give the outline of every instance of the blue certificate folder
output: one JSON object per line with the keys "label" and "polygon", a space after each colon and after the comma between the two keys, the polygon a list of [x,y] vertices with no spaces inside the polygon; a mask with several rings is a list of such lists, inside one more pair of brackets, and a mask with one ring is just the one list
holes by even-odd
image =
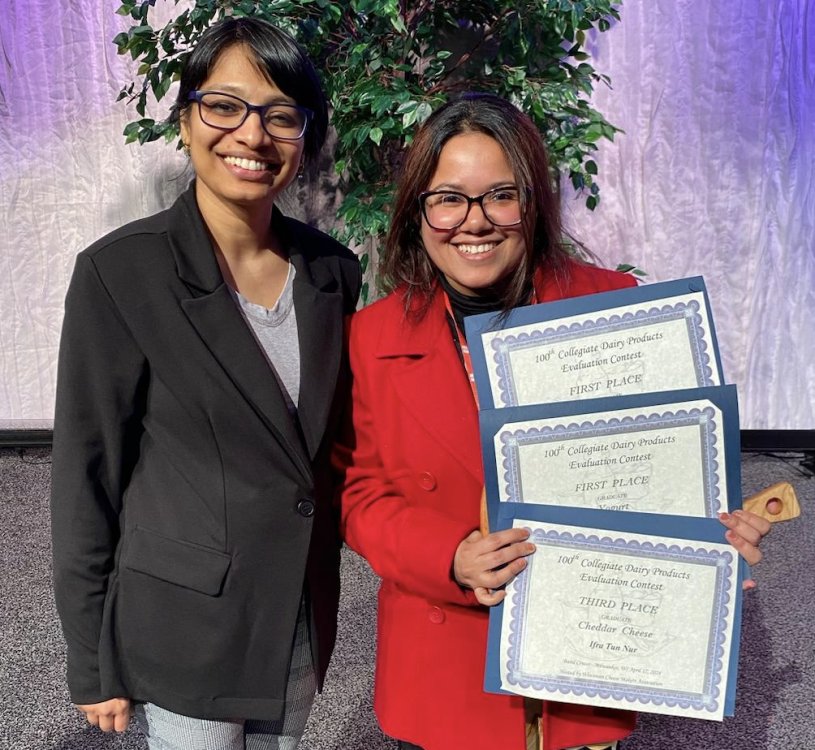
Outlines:
{"label": "blue certificate folder", "polygon": [[[726,544],[724,527],[716,517],[719,511],[741,508],[740,441],[736,388],[725,383],[704,279],[694,277],[517,308],[503,318],[494,313],[467,317],[465,327],[480,404],[480,424],[490,531],[511,527],[515,519],[587,529],[588,543],[567,530],[554,541],[537,528],[531,540],[540,546],[526,570],[508,585],[508,599],[491,610],[485,686],[488,691],[503,692],[500,672],[519,693],[570,702],[716,719],[733,713],[739,642],[742,582],[749,569]],[[701,676],[699,694],[694,683],[667,680],[644,689],[642,673],[635,678],[630,661],[611,682],[596,673],[595,650],[588,651],[581,667],[560,667],[557,675],[529,673],[560,662],[542,656],[549,641],[534,631],[536,621],[557,620],[560,645],[579,642],[567,621],[549,610],[549,601],[536,600],[532,592],[562,597],[558,585],[581,592],[587,584],[560,573],[551,556],[560,545],[607,559],[640,560],[654,568],[671,559],[702,584],[699,595],[712,591],[702,610],[696,607],[693,627],[680,597],[665,605],[661,614],[694,628],[693,639],[709,644],[708,651],[695,648],[693,674]],[[645,483],[646,474],[652,485],[639,497],[663,501],[657,510],[636,503],[635,494],[606,493],[605,488],[627,481]],[[560,465],[551,457],[559,450],[566,454],[574,448],[606,458]],[[677,448],[661,446],[661,455],[644,456],[638,441],[669,439],[676,435]],[[651,543],[640,538],[615,536],[613,532],[676,539],[678,544]],[[693,603],[695,590],[682,583],[669,590]],[[676,675],[663,653],[655,656],[665,675]],[[625,479],[604,468],[615,462],[626,465]],[[638,442],[632,452],[611,443],[618,438]],[[612,649],[626,642],[621,630],[605,644]],[[635,459],[641,464],[635,472],[627,471]],[[641,651],[638,659],[649,660],[651,651]],[[667,640],[677,636],[660,625]],[[502,647],[508,661],[501,670]],[[717,584],[710,585],[714,565]],[[724,636],[723,622],[733,630]],[[672,488],[685,485],[684,495]]]}
{"label": "blue certificate folder", "polygon": [[[621,335],[635,330],[642,332],[681,321],[686,330],[688,356],[692,359],[693,381],[675,385],[667,389],[703,387],[724,383],[721,362],[706,287],[702,277],[692,277],[515,308],[503,320],[495,313],[468,316],[464,322],[481,409],[498,408],[518,405],[517,376],[513,369],[514,358],[533,351],[541,351],[548,346],[567,347],[577,351],[604,336]],[[702,303],[669,302],[669,298],[688,296],[701,296]],[[588,375],[592,368],[578,368],[576,363],[571,377],[577,380]],[[507,332],[486,348],[482,337],[497,332]],[[527,326],[535,327],[516,336],[511,329]],[[580,322],[565,323],[560,319],[584,316]],[[626,372],[624,364],[615,368],[615,373]],[[666,372],[677,363],[664,362]],[[615,310],[635,306],[637,310]],[[639,390],[663,390],[663,388],[645,388]],[[587,390],[593,386],[587,382],[583,388]],[[633,367],[637,361],[627,363]]]}
{"label": "blue certificate folder", "polygon": [[[592,704],[596,695],[605,700],[598,705],[608,705],[609,696],[615,707],[633,710],[681,715],[689,706],[698,718],[717,718],[704,712],[720,710],[726,717],[734,714],[740,636],[743,566],[736,564],[731,567],[733,579],[720,581],[714,589],[713,601],[705,604],[710,614],[707,627],[687,636],[707,639],[704,674],[700,678],[701,687],[698,694],[638,685],[614,679],[598,683],[555,675],[521,675],[521,683],[552,690],[546,699],[577,703]],[[677,548],[692,555],[696,543],[726,544],[724,527],[714,519],[594,510],[538,505],[503,503],[498,518],[496,529],[511,528],[516,519],[587,528],[586,536],[611,546],[620,542],[613,535],[618,532],[665,537],[677,540]],[[504,608],[516,606],[509,598],[491,609],[485,675],[485,691],[511,694],[502,688],[500,661]],[[728,616],[732,617],[732,630],[727,653],[719,646],[721,623]],[[630,545],[619,545],[621,556],[629,553]],[[722,685],[721,674],[727,666],[727,683]],[[632,555],[654,555],[646,549]],[[510,616],[510,630],[516,624]]]}
{"label": "blue certificate folder", "polygon": [[[651,393],[577,401],[482,410],[479,414],[487,504],[491,529],[497,526],[499,506],[508,502],[525,503],[571,504],[567,498],[558,502],[545,494],[549,480],[543,481],[544,494],[527,498],[520,467],[520,451],[532,447],[545,451],[548,446],[558,446],[557,450],[573,445],[579,448],[594,440],[647,441],[674,427],[691,430],[695,440],[698,435],[698,454],[691,456],[698,463],[703,497],[700,503],[706,517],[716,517],[720,511],[732,511],[741,508],[740,439],[737,392],[735,385]],[[719,412],[709,408],[685,409],[680,407],[689,402],[707,402]],[[685,469],[680,465],[675,467],[677,485],[687,480]],[[643,449],[626,449],[629,457]],[[545,426],[537,427],[535,421],[546,420]],[[663,512],[677,514],[669,506]],[[719,498],[727,499],[726,506]]]}

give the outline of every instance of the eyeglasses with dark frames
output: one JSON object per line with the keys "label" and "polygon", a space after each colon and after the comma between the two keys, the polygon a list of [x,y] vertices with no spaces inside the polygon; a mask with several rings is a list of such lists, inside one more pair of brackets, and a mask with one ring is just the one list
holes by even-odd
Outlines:
{"label": "eyeglasses with dark frames", "polygon": [[264,105],[254,105],[234,95],[216,91],[201,91],[195,90],[190,92],[188,100],[197,102],[200,118],[206,125],[226,132],[235,130],[243,125],[250,113],[257,112],[264,130],[271,138],[287,141],[295,141],[302,138],[313,115],[312,111],[299,105],[277,102]]}
{"label": "eyeglasses with dark frames", "polygon": [[474,203],[478,204],[488,221],[498,227],[514,226],[522,222],[523,207],[521,203],[521,190],[515,186],[505,186],[492,189],[478,196],[468,196],[460,192],[443,190],[422,192],[418,198],[425,221],[431,228],[439,230],[453,230],[465,222]]}

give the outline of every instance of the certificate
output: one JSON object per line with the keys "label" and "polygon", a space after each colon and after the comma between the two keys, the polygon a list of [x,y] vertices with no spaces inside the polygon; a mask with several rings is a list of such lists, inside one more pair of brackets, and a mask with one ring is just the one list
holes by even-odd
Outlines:
{"label": "certificate", "polygon": [[736,387],[731,385],[675,392],[665,392],[552,405],[541,405],[485,410],[479,414],[486,488],[491,521],[494,526],[499,503],[530,503],[715,518],[719,512],[735,510],[741,506],[739,449],[740,441]]}
{"label": "certificate", "polygon": [[485,686],[488,691],[506,692],[548,700],[716,720],[733,713],[741,601],[741,577],[737,553],[724,541],[724,528],[712,519],[672,519],[644,514],[583,511],[578,523],[564,523],[575,510],[515,505],[501,518],[511,525],[529,527],[536,549],[525,570],[508,585],[506,599],[492,610]]}
{"label": "certificate", "polygon": [[474,374],[482,408],[497,408],[719,385],[723,382],[720,360],[703,278],[695,278],[658,283],[514,309],[502,324],[494,312],[465,318],[466,335],[473,361]]}

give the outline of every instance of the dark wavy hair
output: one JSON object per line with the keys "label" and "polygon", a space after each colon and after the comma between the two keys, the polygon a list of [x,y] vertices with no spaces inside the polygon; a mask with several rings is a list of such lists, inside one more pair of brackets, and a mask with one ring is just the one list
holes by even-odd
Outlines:
{"label": "dark wavy hair", "polygon": [[213,25],[204,32],[183,63],[178,94],[168,120],[177,123],[191,104],[188,98],[191,91],[198,89],[207,78],[222,53],[234,45],[243,45],[251,52],[258,67],[279,89],[298,104],[311,110],[314,114],[304,137],[304,153],[307,160],[314,163],[324,143],[328,125],[328,108],[318,74],[304,50],[292,37],[266,21],[256,17],[228,17]]}
{"label": "dark wavy hair", "polygon": [[536,268],[545,267],[555,273],[564,266],[568,253],[563,240],[559,200],[553,188],[546,149],[540,133],[531,119],[507,100],[493,94],[469,92],[461,95],[441,106],[420,126],[408,151],[397,187],[392,218],[379,271],[382,284],[387,291],[404,288],[406,312],[420,318],[428,309],[437,288],[437,270],[423,246],[420,233],[422,218],[418,195],[427,189],[436,170],[440,154],[446,143],[456,135],[474,132],[483,133],[495,139],[504,151],[522,196],[523,220],[521,227],[526,247],[525,257],[503,287],[501,294],[503,312],[524,303]]}

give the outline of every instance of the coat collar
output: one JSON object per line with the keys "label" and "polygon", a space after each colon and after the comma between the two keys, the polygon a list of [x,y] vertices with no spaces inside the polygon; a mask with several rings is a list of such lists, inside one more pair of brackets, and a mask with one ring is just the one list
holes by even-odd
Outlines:
{"label": "coat collar", "polygon": [[[410,320],[403,315],[393,317],[393,327],[384,329],[375,349],[377,358],[398,360],[389,370],[392,386],[403,406],[441,446],[445,448],[478,482],[484,482],[479,437],[478,414],[471,388],[454,343],[442,296],[436,293],[424,317],[417,321]],[[401,313],[403,309],[403,297],[397,292],[395,301]]]}
{"label": "coat collar", "polygon": [[[446,313],[441,295],[435,294],[429,308],[424,316],[418,320],[412,319],[404,309],[404,297],[401,290],[397,290],[394,294],[393,304],[400,310],[400,317],[394,316],[394,328],[385,328],[377,344],[376,356],[381,358],[400,357],[417,357],[429,355],[439,344],[443,345],[444,337],[450,333],[446,317]],[[414,299],[414,307],[418,308],[419,304]]]}
{"label": "coat collar", "polygon": [[341,363],[344,340],[344,302],[336,276],[320,256],[313,237],[298,230],[299,224],[293,223],[281,215],[280,234],[296,272],[293,290],[294,306],[297,317],[300,363],[300,395],[298,407],[298,418],[310,457],[315,457],[323,438],[334,396]]}
{"label": "coat collar", "polygon": [[168,211],[167,231],[171,249],[173,253],[179,278],[189,287],[199,292],[208,293],[213,292],[224,283],[211,241],[195,198],[195,180],[177,200]]}
{"label": "coat collar", "polygon": [[[399,365],[390,369],[392,385],[403,405],[443,447],[481,483],[483,479],[478,412],[468,379],[453,340],[442,295],[435,292],[426,314],[418,321],[411,320],[404,311],[404,296],[398,289],[390,302],[400,311],[389,318],[392,322],[382,330],[375,352],[377,358],[399,360]],[[533,281],[537,299],[542,302],[562,298],[573,264],[565,264],[560,270],[537,269]]]}
{"label": "coat collar", "polygon": [[190,291],[190,297],[181,301],[182,308],[215,359],[294,461],[306,479],[311,480],[310,458],[315,456],[321,442],[334,394],[342,347],[343,305],[336,278],[315,247],[316,232],[274,210],[272,221],[296,271],[293,292],[301,359],[300,401],[297,421],[290,415],[281,390],[262,351],[234,301],[220,271],[212,244],[196,202],[194,182],[168,211],[168,235],[179,277]]}
{"label": "coat collar", "polygon": [[[438,339],[446,340],[449,335],[449,329],[442,295],[437,290],[433,295],[430,307],[418,324],[408,318],[407,313],[403,314],[398,324],[398,330],[382,336],[378,344],[377,355],[384,358],[402,356],[412,357],[426,356],[431,352]],[[533,277],[533,284],[538,301],[542,302],[560,299],[565,295],[573,263],[568,261],[562,268],[549,270],[539,267]],[[395,301],[404,310],[404,298],[402,290],[398,289],[394,294]],[[414,307],[418,308],[422,300],[414,300]]]}

